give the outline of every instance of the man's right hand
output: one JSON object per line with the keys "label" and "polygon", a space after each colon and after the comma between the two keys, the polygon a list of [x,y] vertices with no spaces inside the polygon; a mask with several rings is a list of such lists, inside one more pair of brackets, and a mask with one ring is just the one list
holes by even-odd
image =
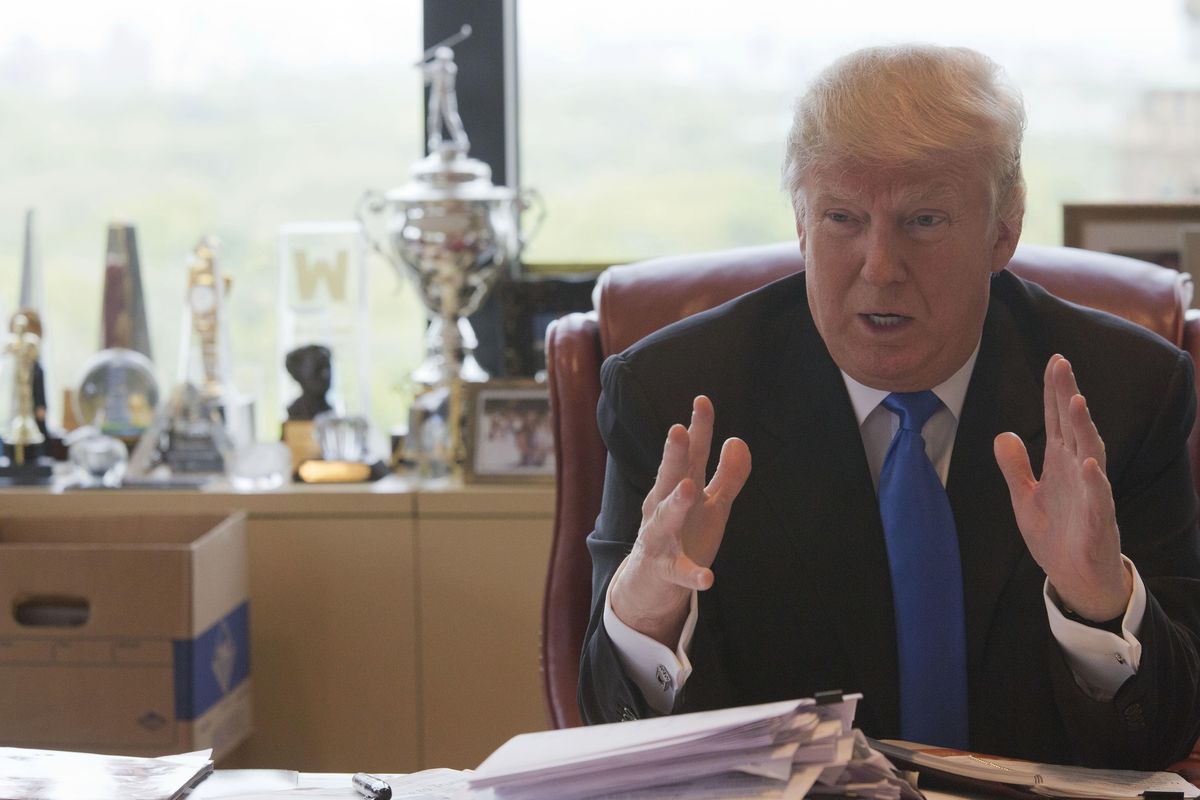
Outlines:
{"label": "man's right hand", "polygon": [[677,423],[669,430],[657,478],[642,507],[642,521],[634,547],[615,577],[609,594],[613,612],[626,625],[674,649],[688,613],[691,590],[707,590],[713,583],[712,563],[721,544],[732,503],[749,477],[751,462],[749,449],[741,439],[731,438],[724,442],[716,471],[710,483],[704,484],[712,439],[714,414],[712,403],[707,397],[699,396],[694,399],[692,417],[688,429]]}

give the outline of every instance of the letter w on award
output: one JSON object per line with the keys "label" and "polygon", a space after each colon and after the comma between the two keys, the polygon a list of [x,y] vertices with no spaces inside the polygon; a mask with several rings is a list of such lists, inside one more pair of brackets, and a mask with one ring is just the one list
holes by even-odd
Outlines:
{"label": "letter w on award", "polygon": [[319,257],[311,258],[310,253],[304,250],[295,250],[292,254],[298,297],[302,303],[316,302],[318,290],[323,288],[331,301],[339,303],[345,302],[349,253],[343,249],[334,254],[334,262]]}

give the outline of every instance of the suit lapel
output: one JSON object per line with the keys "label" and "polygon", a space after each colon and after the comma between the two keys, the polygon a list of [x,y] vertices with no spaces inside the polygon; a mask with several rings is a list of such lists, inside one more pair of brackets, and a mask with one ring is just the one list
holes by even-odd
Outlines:
{"label": "suit lapel", "polygon": [[825,612],[841,635],[840,643],[857,674],[846,676],[846,684],[838,688],[863,691],[881,730],[898,730],[899,710],[893,609],[888,566],[877,501],[854,412],[840,374],[818,333],[805,303],[779,332],[777,358],[770,359],[760,396],[764,398],[759,417],[760,432],[751,448],[764,500],[780,531],[779,553],[798,566],[798,578],[812,589],[805,595],[825,604]]}
{"label": "suit lapel", "polygon": [[987,635],[1001,594],[1026,548],[1015,522],[1008,490],[994,457],[993,440],[1000,432],[1015,431],[1027,445],[1035,474],[1040,474],[1045,442],[1041,381],[1035,363],[1042,354],[1030,354],[1008,305],[994,295],[1008,277],[1002,273],[996,279],[980,349],[958,427],[946,486],[959,538],[964,586],[968,666],[977,667],[983,658]]}

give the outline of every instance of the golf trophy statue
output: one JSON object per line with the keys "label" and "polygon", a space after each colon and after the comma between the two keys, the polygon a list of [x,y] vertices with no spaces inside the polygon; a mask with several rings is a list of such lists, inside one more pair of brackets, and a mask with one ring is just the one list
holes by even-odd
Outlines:
{"label": "golf trophy statue", "polygon": [[[516,263],[524,243],[519,232],[519,213],[530,205],[528,194],[492,183],[490,166],[468,155],[470,144],[458,112],[455,80],[457,69],[451,47],[471,34],[468,25],[461,32],[426,52],[417,64],[430,88],[427,123],[428,155],[412,165],[410,181],[385,193],[368,191],[360,201],[358,216],[373,248],[400,272],[407,272],[415,282],[429,318],[423,360],[410,377],[425,390],[416,403],[426,409],[416,430],[410,427],[408,447],[421,475],[436,476],[456,471],[462,461],[462,384],[487,381],[488,376],[472,354],[478,341],[467,319],[480,305],[505,267]],[[382,228],[387,234],[382,239],[376,233]]]}

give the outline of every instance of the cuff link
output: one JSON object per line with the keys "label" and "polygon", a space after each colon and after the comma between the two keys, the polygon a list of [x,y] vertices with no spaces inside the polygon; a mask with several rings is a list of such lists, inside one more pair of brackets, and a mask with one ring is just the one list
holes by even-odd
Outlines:
{"label": "cuff link", "polygon": [[659,664],[656,670],[656,677],[662,691],[666,692],[671,690],[673,686],[673,679],[665,665]]}

